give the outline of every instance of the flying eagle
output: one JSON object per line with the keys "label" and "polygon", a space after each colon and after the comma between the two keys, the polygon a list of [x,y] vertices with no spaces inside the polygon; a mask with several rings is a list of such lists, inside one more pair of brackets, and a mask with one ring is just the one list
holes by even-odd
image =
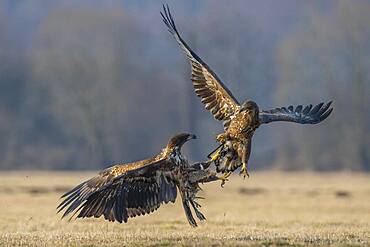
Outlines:
{"label": "flying eagle", "polygon": [[72,213],[71,220],[75,215],[76,218],[95,217],[97,218],[103,215],[105,219],[110,221],[127,222],[128,218],[148,214],[155,211],[164,203],[175,202],[177,195],[177,187],[181,196],[183,207],[188,221],[191,226],[198,226],[191,212],[190,205],[192,206],[199,220],[205,220],[204,216],[199,210],[200,205],[195,200],[201,197],[196,196],[198,191],[200,190],[199,183],[214,181],[218,179],[215,172],[211,172],[208,168],[211,163],[198,163],[190,165],[186,159],[181,153],[181,149],[184,143],[197,137],[193,134],[181,133],[174,136],[170,139],[167,145],[159,154],[152,158],[126,164],[119,164],[106,169],[102,171],[96,176],[82,183],[66,193],[60,198],[64,198],[57,208],[58,213],[65,209],[62,218]]}
{"label": "flying eagle", "polygon": [[280,121],[294,122],[302,124],[316,124],[327,118],[333,110],[330,106],[332,102],[318,104],[315,106],[310,105],[303,107],[302,105],[277,108],[270,110],[259,110],[258,106],[255,102],[248,100],[240,105],[236,99],[225,85],[221,81],[218,77],[202,59],[196,54],[192,50],[182,38],[177,29],[168,6],[163,5],[163,12],[161,12],[163,20],[169,31],[174,37],[186,55],[190,62],[192,71],[191,78],[196,95],[201,98],[201,102],[206,106],[204,107],[213,114],[214,118],[223,122],[225,132],[215,138],[222,144],[208,156],[215,163],[217,172],[223,173],[223,183],[234,170],[241,166],[241,174],[248,177],[247,165],[251,150],[251,143],[254,132],[261,124],[266,124],[271,122]]}

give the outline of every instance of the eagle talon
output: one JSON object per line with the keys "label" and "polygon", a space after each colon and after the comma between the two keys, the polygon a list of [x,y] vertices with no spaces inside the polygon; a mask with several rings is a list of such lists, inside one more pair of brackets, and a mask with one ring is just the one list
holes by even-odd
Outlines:
{"label": "eagle talon", "polygon": [[227,180],[228,182],[228,179],[222,179],[221,185],[220,185],[223,189],[224,187],[224,186]]}
{"label": "eagle talon", "polygon": [[226,137],[224,133],[217,135],[216,140],[221,143],[224,143],[226,141]]}
{"label": "eagle talon", "polygon": [[247,170],[247,166],[244,162],[243,164],[239,174],[244,176],[244,180],[246,176],[249,178],[249,174]]}
{"label": "eagle talon", "polygon": [[226,183],[227,180],[228,182],[228,178],[231,174],[231,172],[228,172],[226,173],[222,176],[218,178],[222,181],[221,184],[222,189],[223,188],[225,183]]}

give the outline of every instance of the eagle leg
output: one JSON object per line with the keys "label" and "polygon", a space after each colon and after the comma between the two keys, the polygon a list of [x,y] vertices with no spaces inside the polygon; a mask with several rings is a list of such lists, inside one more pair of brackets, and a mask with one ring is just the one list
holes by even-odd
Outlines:
{"label": "eagle leg", "polygon": [[[220,140],[221,144],[207,156],[210,160],[209,162],[216,162],[223,154],[224,156],[225,151],[231,149],[230,148],[229,145],[231,143],[227,142],[226,143],[226,136],[225,134],[221,134],[217,136],[217,138],[221,135],[225,138],[221,142]],[[231,148],[232,150],[232,147]],[[226,147],[226,150],[225,149]]]}
{"label": "eagle leg", "polygon": [[[215,181],[219,180],[219,177],[215,174],[217,173],[211,172],[210,171],[209,175],[204,178],[200,181],[202,183],[206,183]],[[202,190],[201,187],[200,189]]]}
{"label": "eagle leg", "polygon": [[247,163],[243,162],[241,170],[239,174],[243,175],[245,179],[246,175],[249,179],[249,174],[247,170]]}
{"label": "eagle leg", "polygon": [[242,166],[241,170],[239,174],[243,175],[245,180],[246,175],[249,179],[249,174],[247,168],[247,164],[249,159],[251,148],[251,142],[250,140],[246,140],[246,144],[245,142],[240,143],[238,150],[238,156],[241,157]]}
{"label": "eagle leg", "polygon": [[210,158],[210,162],[216,161],[220,156],[221,150],[221,148],[217,149],[219,150],[215,150],[217,151],[211,155]]}

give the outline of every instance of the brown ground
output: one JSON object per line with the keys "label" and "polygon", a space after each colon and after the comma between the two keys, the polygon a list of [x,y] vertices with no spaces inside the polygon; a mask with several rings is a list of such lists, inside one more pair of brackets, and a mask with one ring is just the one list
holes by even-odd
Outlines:
{"label": "brown ground", "polygon": [[262,245],[370,245],[370,175],[351,173],[328,173],[324,174],[304,173],[252,172],[251,178],[243,180],[240,176],[233,176],[222,190],[218,182],[203,186],[206,199],[201,202],[203,211],[208,219],[197,228],[192,228],[187,224],[180,203],[163,206],[154,214],[129,220],[128,224],[108,223],[101,219],[87,219],[70,222],[60,220],[60,216],[55,214],[59,196],[66,190],[92,175],[92,173],[2,172],[0,176],[0,246],[18,245],[31,246],[139,246],[143,245],[158,246],[170,246],[174,245],[187,246],[200,246],[204,245],[223,246],[245,245],[249,246]]}

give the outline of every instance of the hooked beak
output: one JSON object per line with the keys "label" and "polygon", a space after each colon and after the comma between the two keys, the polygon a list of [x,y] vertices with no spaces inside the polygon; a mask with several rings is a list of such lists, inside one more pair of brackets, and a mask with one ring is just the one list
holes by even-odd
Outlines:
{"label": "hooked beak", "polygon": [[197,136],[193,134],[191,134],[190,136],[189,134],[188,140],[195,139],[197,139]]}

